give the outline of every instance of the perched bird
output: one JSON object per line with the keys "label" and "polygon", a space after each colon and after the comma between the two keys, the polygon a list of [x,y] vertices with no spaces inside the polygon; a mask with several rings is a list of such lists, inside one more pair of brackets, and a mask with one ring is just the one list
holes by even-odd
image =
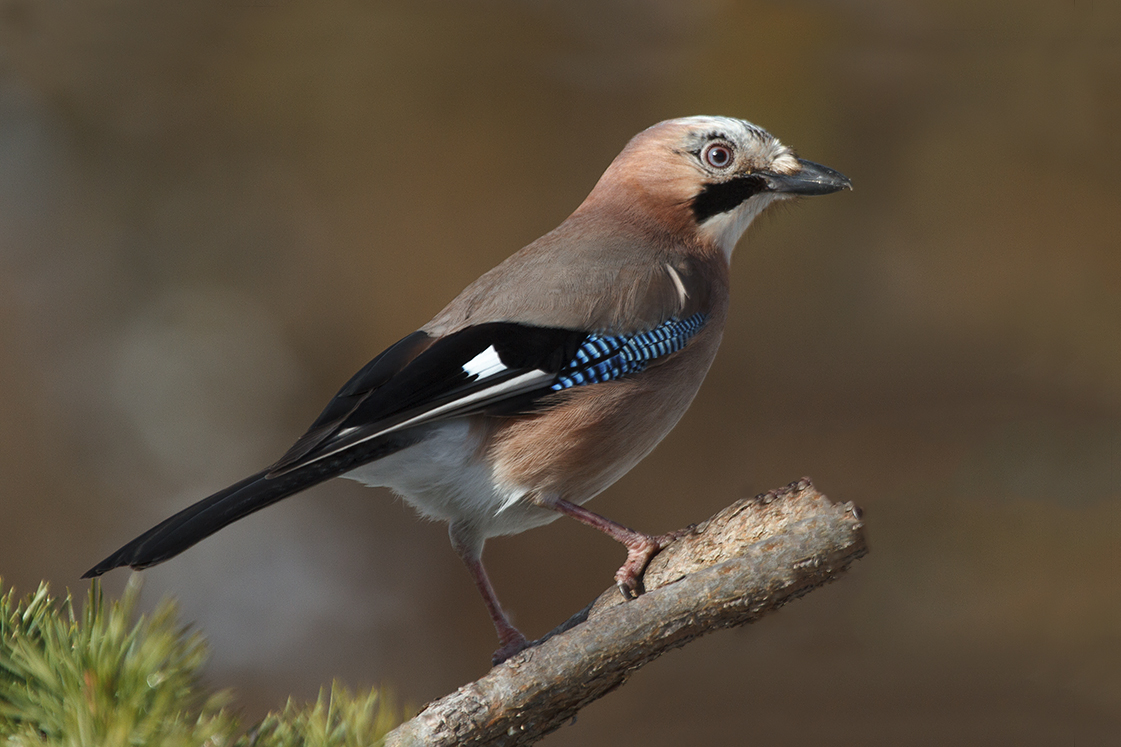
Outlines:
{"label": "perched bird", "polygon": [[529,645],[502,609],[480,560],[485,540],[543,525],[564,514],[600,530],[626,545],[628,556],[614,577],[626,597],[638,593],[642,571],[666,539],[639,533],[582,507],[646,456],[680,419],[699,389],[720,343],[729,303],[729,263],[734,246],[753,219],[774,201],[800,195],[821,195],[852,187],[847,177],[801,158],[762,128],[739,119],[700,116],[664,121],[636,135],[611,164],[584,202],[558,227],[484,274],[426,324],[373,359],[345,384],[303,436],[273,465],[179,512],[122,547],[84,575],[91,578],[123,565],[141,569],[167,560],[234,521],[329,478],[342,476],[396,491],[422,515],[448,522],[451,541],[478,586],[499,635],[496,663]]}

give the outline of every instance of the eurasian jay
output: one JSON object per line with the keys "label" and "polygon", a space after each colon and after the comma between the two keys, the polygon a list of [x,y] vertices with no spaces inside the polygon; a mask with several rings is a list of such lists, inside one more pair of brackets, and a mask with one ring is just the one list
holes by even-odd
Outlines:
{"label": "eurasian jay", "polygon": [[503,611],[480,561],[485,539],[542,526],[564,513],[624,543],[629,556],[614,578],[625,596],[637,594],[645,566],[666,540],[627,528],[582,507],[646,456],[680,419],[699,389],[720,344],[729,302],[729,263],[733,248],[752,220],[772,202],[794,196],[826,194],[852,187],[848,179],[834,170],[802,159],[762,128],[738,119],[701,116],[664,121],[636,135],[611,164],[584,202],[559,226],[480,277],[432,319],[373,359],[345,384],[303,436],[273,465],[183,510],[126,544],[83,576],[93,578],[122,565],[142,569],[167,560],[234,521],[332,477],[341,476],[392,489],[426,517],[447,521],[452,544],[468,567],[500,636],[496,664],[529,645]]}

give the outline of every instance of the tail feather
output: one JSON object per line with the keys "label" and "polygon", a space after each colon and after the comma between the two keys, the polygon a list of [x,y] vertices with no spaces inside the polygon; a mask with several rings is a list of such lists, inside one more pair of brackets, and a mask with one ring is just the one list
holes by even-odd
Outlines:
{"label": "tail feather", "polygon": [[233,522],[305,489],[412,444],[417,438],[404,435],[391,439],[381,439],[289,472],[270,477],[267,469],[228,487],[182,510],[131,541],[86,572],[81,578],[93,578],[119,567],[128,566],[139,570],[168,560]]}
{"label": "tail feather", "polygon": [[84,574],[83,578],[97,577],[110,570],[124,566],[141,569],[157,564],[171,558],[233,522],[323,480],[268,480],[262,471],[196,503],[170,517],[125,545]]}

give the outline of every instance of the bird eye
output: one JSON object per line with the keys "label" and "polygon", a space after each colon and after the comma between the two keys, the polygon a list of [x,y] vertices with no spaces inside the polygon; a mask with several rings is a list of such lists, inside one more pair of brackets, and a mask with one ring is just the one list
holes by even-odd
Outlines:
{"label": "bird eye", "polygon": [[718,142],[708,145],[704,150],[702,156],[704,163],[716,169],[724,169],[731,165],[733,161],[733,152],[731,146],[724,143]]}

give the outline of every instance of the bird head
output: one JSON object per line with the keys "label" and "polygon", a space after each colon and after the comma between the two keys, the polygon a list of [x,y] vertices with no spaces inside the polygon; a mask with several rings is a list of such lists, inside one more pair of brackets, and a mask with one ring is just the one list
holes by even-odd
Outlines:
{"label": "bird head", "polygon": [[773,202],[801,195],[821,195],[852,187],[848,178],[829,168],[797,157],[794,151],[765,130],[749,122],[727,117],[697,116],[663,121],[636,135],[610,165],[581,209],[606,209],[623,220],[692,239],[708,247],[720,250],[728,257],[751,221]]}

